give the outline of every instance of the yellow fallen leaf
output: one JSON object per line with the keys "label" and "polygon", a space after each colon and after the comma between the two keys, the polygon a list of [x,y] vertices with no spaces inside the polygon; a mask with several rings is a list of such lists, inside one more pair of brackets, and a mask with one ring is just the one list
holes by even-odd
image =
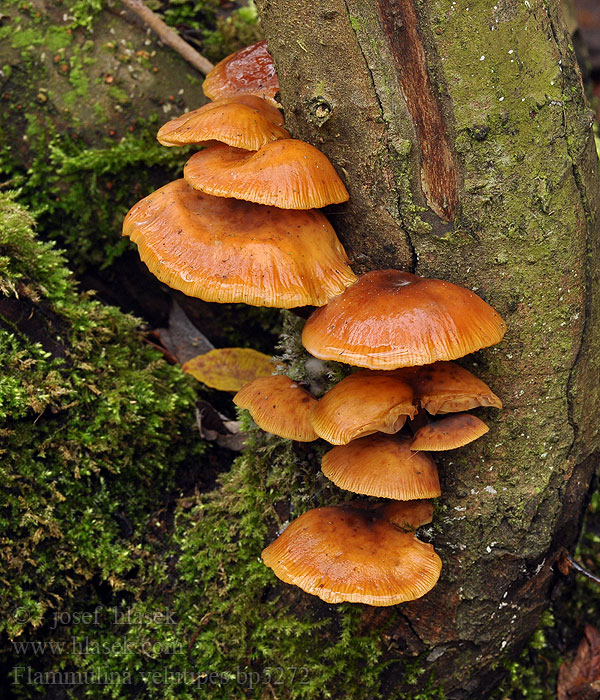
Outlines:
{"label": "yellow fallen leaf", "polygon": [[223,391],[237,392],[246,384],[259,377],[270,376],[275,369],[275,365],[269,356],[256,350],[245,348],[219,348],[198,356],[185,363],[182,367],[183,371],[190,374],[203,383],[210,387]]}

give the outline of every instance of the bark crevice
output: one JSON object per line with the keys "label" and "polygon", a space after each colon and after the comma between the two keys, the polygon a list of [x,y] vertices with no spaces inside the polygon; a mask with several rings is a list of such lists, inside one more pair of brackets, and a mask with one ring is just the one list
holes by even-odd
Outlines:
{"label": "bark crevice", "polygon": [[[401,197],[397,198],[397,217],[399,224],[405,235],[410,257],[410,265],[406,266],[410,272],[414,274],[417,272],[418,256],[414,242],[412,240],[409,227],[404,219],[402,212],[402,206]],[[375,77],[369,63],[368,57],[357,33],[355,29],[356,42],[364,62],[365,72],[371,81],[372,91],[378,106],[383,123],[385,110],[376,83]],[[381,145],[387,152],[390,163],[394,163],[395,155],[394,150],[390,141],[390,135],[387,128],[382,135]],[[354,27],[351,21],[351,9],[346,0],[344,0],[348,22]]]}
{"label": "bark crevice", "polygon": [[443,221],[450,222],[455,218],[457,206],[457,173],[442,111],[435,95],[428,71],[426,54],[420,31],[418,15],[411,0],[376,0],[376,11],[388,46],[396,64],[396,69],[408,108],[417,132],[421,155],[421,189],[429,206]]}

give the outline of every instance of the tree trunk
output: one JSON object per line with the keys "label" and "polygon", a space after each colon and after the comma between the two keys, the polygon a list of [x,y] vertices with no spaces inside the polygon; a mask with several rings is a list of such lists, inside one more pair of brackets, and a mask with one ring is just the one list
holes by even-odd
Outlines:
{"label": "tree trunk", "polygon": [[[314,143],[328,155],[349,186],[350,202],[331,211],[332,220],[358,271],[391,267],[449,280],[474,290],[503,315],[509,330],[502,344],[465,360],[504,400],[503,412],[487,411],[488,438],[440,459],[443,494],[434,520],[434,543],[445,564],[440,584],[425,598],[399,607],[395,634],[408,656],[424,652],[425,681],[432,671],[450,698],[480,697],[496,678],[499,655],[519,648],[535,628],[556,577],[555,559],[561,547],[572,548],[579,532],[581,515],[598,455],[600,332],[598,289],[599,178],[590,114],[584,103],[580,77],[557,2],[501,0],[495,5],[487,0],[323,0],[314,4],[285,0],[257,0],[263,27],[277,66],[288,127],[294,136]],[[389,688],[402,687],[402,678],[390,670]]]}

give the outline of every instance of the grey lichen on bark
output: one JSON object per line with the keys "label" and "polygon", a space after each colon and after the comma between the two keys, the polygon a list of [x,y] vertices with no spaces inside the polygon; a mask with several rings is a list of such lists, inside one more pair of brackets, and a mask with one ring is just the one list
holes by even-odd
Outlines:
{"label": "grey lichen on bark", "polygon": [[[352,199],[331,218],[359,270],[386,266],[408,269],[468,286],[498,309],[510,328],[502,344],[465,360],[504,400],[503,412],[482,411],[492,428],[488,437],[440,461],[444,489],[434,525],[434,542],[445,563],[441,584],[426,598],[400,607],[408,653],[429,652],[427,668],[435,672],[451,697],[478,696],[501,653],[518,647],[535,628],[555,575],[553,566],[559,546],[573,546],[580,524],[581,512],[598,453],[598,429],[593,417],[599,409],[598,247],[600,187],[589,112],[584,101],[574,54],[556,4],[542,1],[432,0],[428,3],[405,0],[332,0],[308,4],[277,0],[257,2],[282,85],[281,96],[291,133],[324,149],[346,180]],[[451,158],[456,165],[457,207],[451,222],[445,223],[420,185],[424,160],[423,135],[410,104],[405,75],[416,67],[403,65],[398,46],[420,40],[434,102],[439,109]],[[405,17],[415,16],[418,24],[407,29]]]}

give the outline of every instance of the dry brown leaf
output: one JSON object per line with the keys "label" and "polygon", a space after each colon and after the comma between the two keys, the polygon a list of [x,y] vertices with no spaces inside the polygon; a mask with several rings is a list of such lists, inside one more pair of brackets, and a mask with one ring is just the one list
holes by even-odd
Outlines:
{"label": "dry brown leaf", "polygon": [[181,307],[173,300],[169,315],[169,329],[157,329],[156,333],[163,347],[182,364],[196,356],[214,349],[212,344],[189,319]]}
{"label": "dry brown leaf", "polygon": [[558,700],[600,700],[600,632],[590,624],[585,627],[585,635],[580,643],[575,657],[571,663],[563,663],[559,672],[557,694]]}

